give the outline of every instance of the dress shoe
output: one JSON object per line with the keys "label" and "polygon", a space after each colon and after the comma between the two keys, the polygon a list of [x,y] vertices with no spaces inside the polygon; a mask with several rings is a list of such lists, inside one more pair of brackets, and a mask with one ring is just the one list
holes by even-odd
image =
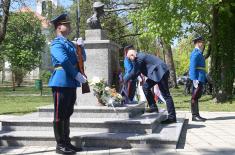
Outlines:
{"label": "dress shoe", "polygon": [[66,145],[68,146],[67,147],[72,150],[76,152],[80,152],[83,151],[82,148],[79,148],[75,146],[70,143]]}
{"label": "dress shoe", "polygon": [[200,116],[192,116],[192,121],[202,122],[206,121],[206,118],[204,118]]}
{"label": "dress shoe", "polygon": [[162,120],[161,124],[167,124],[176,123],[177,122],[176,119],[167,119],[163,121]]}
{"label": "dress shoe", "polygon": [[66,146],[62,145],[57,145],[56,148],[56,153],[59,154],[72,155],[76,154],[76,152],[75,151],[71,149]]}
{"label": "dress shoe", "polygon": [[152,107],[154,108],[147,108],[145,111],[145,112],[150,113],[156,112],[157,114],[159,112],[157,107]]}

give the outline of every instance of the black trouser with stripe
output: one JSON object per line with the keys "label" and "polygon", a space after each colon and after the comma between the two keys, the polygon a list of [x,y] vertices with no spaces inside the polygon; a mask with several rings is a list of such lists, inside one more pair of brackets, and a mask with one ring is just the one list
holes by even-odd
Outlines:
{"label": "black trouser with stripe", "polygon": [[191,102],[191,112],[193,116],[200,116],[199,112],[199,108],[198,101],[201,96],[202,96],[203,88],[203,83],[199,82],[198,86],[196,89],[193,85],[193,87]]}
{"label": "black trouser with stripe", "polygon": [[69,132],[70,134],[70,128],[69,130],[70,122],[70,117],[72,114],[74,110],[74,106],[76,99],[76,88],[58,87],[53,87],[52,89],[54,104],[54,119],[53,123],[55,138],[58,146],[59,145],[65,145],[69,143],[70,143]]}

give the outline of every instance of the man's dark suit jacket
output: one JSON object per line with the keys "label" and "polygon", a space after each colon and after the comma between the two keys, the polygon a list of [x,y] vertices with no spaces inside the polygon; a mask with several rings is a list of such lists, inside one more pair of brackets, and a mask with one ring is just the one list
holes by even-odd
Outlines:
{"label": "man's dark suit jacket", "polygon": [[124,79],[125,82],[131,79],[135,78],[141,74],[141,73],[150,79],[156,82],[159,82],[162,78],[165,73],[169,70],[166,64],[159,58],[153,55],[148,54],[139,52],[139,54],[138,52],[136,58],[133,62],[133,68],[132,70]]}

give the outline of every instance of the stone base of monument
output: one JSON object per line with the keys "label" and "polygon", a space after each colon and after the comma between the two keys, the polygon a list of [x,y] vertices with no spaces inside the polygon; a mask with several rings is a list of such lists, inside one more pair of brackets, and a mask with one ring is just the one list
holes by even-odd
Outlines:
{"label": "stone base of monument", "polygon": [[[114,109],[110,107],[97,107],[80,109],[76,106],[74,115],[71,118],[71,133],[72,143],[80,147],[112,148],[121,148],[144,147],[159,147],[176,148],[184,122],[184,119],[178,119],[176,123],[168,125],[161,125],[160,122],[165,119],[167,112],[159,113],[143,113],[144,103],[134,105],[129,105],[125,107],[118,107],[115,112]],[[2,127],[0,133],[0,146],[55,146],[55,142],[52,124],[53,118],[52,113],[53,109],[50,105],[49,107],[40,108],[38,112],[21,116],[17,116],[6,120],[0,120],[2,123]]]}
{"label": "stone base of monument", "polygon": [[[126,119],[135,117],[140,115],[144,113],[145,105],[145,104],[143,101],[142,103],[136,104],[127,104],[122,107],[114,107],[116,108],[104,106],[96,104],[98,105],[96,106],[75,106],[74,110],[73,117],[80,118],[121,118]],[[39,111],[39,116],[46,117],[52,117],[54,116],[53,111],[53,106],[47,106],[43,107],[41,107],[37,110]]]}

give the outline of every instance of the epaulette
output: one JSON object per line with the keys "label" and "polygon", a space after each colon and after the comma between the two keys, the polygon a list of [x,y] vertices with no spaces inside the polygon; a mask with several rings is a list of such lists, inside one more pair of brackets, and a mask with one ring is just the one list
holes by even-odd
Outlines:
{"label": "epaulette", "polygon": [[59,37],[57,37],[52,41],[51,46],[55,44],[65,44],[66,43],[66,39]]}

